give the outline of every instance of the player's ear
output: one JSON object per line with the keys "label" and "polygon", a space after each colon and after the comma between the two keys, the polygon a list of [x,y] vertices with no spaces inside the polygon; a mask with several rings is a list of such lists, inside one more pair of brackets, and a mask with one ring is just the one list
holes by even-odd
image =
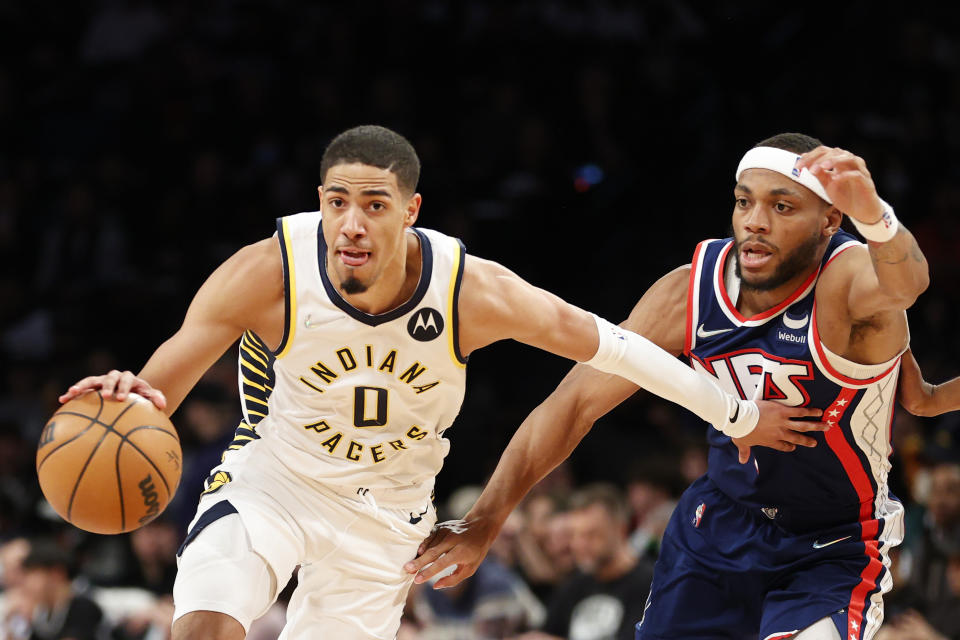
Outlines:
{"label": "player's ear", "polygon": [[404,226],[407,227],[412,226],[417,220],[422,202],[422,196],[418,193],[414,193],[407,202],[404,214]]}
{"label": "player's ear", "polygon": [[839,231],[844,214],[834,207],[829,207],[824,218],[822,234],[826,237],[830,237]]}

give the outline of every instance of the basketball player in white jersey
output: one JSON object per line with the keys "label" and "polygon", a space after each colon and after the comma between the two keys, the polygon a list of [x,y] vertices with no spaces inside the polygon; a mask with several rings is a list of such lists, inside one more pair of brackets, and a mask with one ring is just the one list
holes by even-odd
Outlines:
{"label": "basketball player in white jersey", "polygon": [[210,365],[241,336],[240,374],[245,419],[235,441],[211,476],[181,551],[175,590],[174,639],[242,639],[251,622],[267,610],[297,565],[299,584],[291,600],[283,638],[394,638],[412,577],[403,570],[436,520],[430,496],[449,443],[442,435],[458,413],[464,390],[466,358],[472,351],[507,337],[614,372],[687,407],[724,432],[817,430],[821,423],[794,423],[790,418],[819,416],[821,412],[739,400],[637,335],[619,329],[531,285],[498,264],[467,255],[458,240],[414,226],[420,209],[418,157],[406,139],[383,127],[367,126],[345,131],[329,144],[321,165],[320,210],[279,219],[277,236],[245,247],[216,270],[198,292],[179,331],[158,348],[139,375],[118,371],[82,380],[61,397],[62,402],[94,388],[119,399],[135,391],[171,414]]}

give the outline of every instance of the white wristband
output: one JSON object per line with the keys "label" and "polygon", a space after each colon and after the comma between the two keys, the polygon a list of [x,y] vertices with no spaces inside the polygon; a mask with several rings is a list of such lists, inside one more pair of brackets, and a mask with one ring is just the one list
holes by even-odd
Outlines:
{"label": "white wristband", "polygon": [[759,407],[753,400],[746,400],[734,399],[737,404],[736,408],[726,423],[721,428],[714,425],[718,430],[732,438],[738,438],[746,436],[756,428],[759,418]]}
{"label": "white wristband", "polygon": [[886,242],[892,239],[896,234],[898,230],[899,224],[892,207],[884,201],[880,199],[884,209],[881,219],[874,223],[864,223],[852,217],[851,220],[858,231],[863,237],[869,241],[880,243]]}
{"label": "white wristband", "polygon": [[754,429],[759,419],[759,409],[755,402],[737,398],[723,390],[717,379],[692,369],[642,336],[616,326],[594,315],[599,335],[599,345],[596,355],[584,363],[599,370],[623,377],[653,393],[683,406],[731,437],[742,437]]}

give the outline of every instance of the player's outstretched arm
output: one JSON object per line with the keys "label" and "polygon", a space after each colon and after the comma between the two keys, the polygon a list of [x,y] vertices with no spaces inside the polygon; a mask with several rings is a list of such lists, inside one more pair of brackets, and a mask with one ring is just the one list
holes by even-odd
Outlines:
{"label": "player's outstretched arm", "polygon": [[951,411],[960,410],[960,377],[938,385],[925,381],[919,366],[911,350],[907,350],[902,357],[898,392],[901,405],[908,411],[914,415],[926,417],[936,416]]}
{"label": "player's outstretched arm", "polygon": [[266,315],[283,300],[283,285],[280,253],[276,239],[270,238],[243,248],[217,268],[196,294],[187,312],[181,328],[158,348],[138,375],[128,371],[113,371],[104,375],[87,377],[73,385],[59,398],[62,403],[91,390],[100,390],[103,395],[123,400],[131,391],[148,398],[168,415],[172,414],[203,374],[240,336],[245,329],[263,326],[268,321]]}
{"label": "player's outstretched arm", "polygon": [[[651,341],[645,372],[636,373],[633,381],[583,365],[576,365],[555,391],[529,415],[514,435],[480,498],[463,521],[441,524],[421,547],[417,558],[404,566],[409,573],[420,572],[415,580],[420,583],[456,563],[456,572],[438,581],[435,588],[449,587],[472,575],[484,557],[504,521],[531,487],[569,455],[597,419],[633,393],[642,378],[679,378],[690,385],[685,391],[716,383],[680,363],[675,357],[681,352],[684,339],[689,266],[675,270],[654,284],[636,306],[622,328],[644,333]],[[497,264],[494,271],[514,292],[503,293],[507,304],[516,304],[537,328],[523,328],[523,319],[508,320],[507,325],[520,324],[523,337],[516,338],[548,350],[568,339],[591,343],[595,352],[600,341],[593,317],[519,280]],[[743,445],[760,444],[788,451],[799,444],[809,446],[816,441],[792,429],[800,423],[790,423],[789,417],[819,415],[818,410],[792,408],[761,401],[762,411],[755,431],[766,435],[760,440]],[[502,312],[497,310],[481,324],[471,323],[462,330],[461,345],[471,350],[494,341],[489,329]],[[641,385],[690,408],[693,392],[687,397],[647,379]],[[562,331],[552,334],[564,322],[582,332],[571,337]],[[472,313],[485,314],[484,301],[474,299],[465,306],[478,305]],[[461,318],[480,319],[467,313],[461,298]],[[820,423],[804,423],[804,430],[821,429]],[[720,414],[726,412],[726,394],[722,394]],[[574,356],[557,350],[562,356],[584,358],[590,355],[583,353]],[[535,289],[529,298],[523,294],[524,288]],[[572,314],[569,320],[558,319],[562,314]],[[535,298],[542,297],[544,304],[538,305]],[[711,387],[710,397],[718,398]],[[465,272],[464,294],[468,283]],[[590,319],[578,318],[581,313]]]}
{"label": "player's outstretched arm", "polygon": [[[833,202],[833,206],[849,217],[868,241],[869,260],[848,260],[847,268],[851,281],[847,298],[851,316],[855,320],[875,317],[879,313],[907,310],[929,284],[928,264],[914,237],[896,218],[891,207],[881,200],[863,159],[843,149],[820,147],[801,156],[796,169],[808,168],[820,181]],[[847,251],[848,257],[854,257],[856,253]]]}

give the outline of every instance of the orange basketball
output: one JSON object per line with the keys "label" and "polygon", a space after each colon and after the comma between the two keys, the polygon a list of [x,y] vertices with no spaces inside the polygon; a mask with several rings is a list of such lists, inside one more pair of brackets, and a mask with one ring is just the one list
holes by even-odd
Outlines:
{"label": "orange basketball", "polygon": [[40,486],[49,503],[59,515],[77,527],[94,533],[113,534],[131,531],[147,523],[162,512],[176,491],[181,475],[181,449],[179,439],[169,419],[148,400],[132,393],[124,402],[102,397],[99,392],[89,392],[64,404],[51,418],[43,429],[38,447],[36,463]]}

